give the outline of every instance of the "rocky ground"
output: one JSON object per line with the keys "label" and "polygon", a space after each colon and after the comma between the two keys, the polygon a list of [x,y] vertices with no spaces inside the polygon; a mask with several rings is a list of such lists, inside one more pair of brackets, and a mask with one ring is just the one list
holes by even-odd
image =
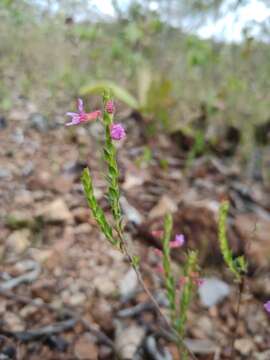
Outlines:
{"label": "rocky ground", "polygon": [[[16,108],[0,118],[0,253],[1,257],[0,278],[0,359],[114,359],[117,352],[123,359],[177,359],[176,349],[162,330],[163,325],[122,254],[112,249],[99,232],[95,223],[89,215],[80,182],[81,171],[87,165],[91,168],[97,189],[97,196],[106,211],[107,205],[104,198],[105,184],[102,175],[103,166],[97,151],[101,146],[101,130],[98,123],[88,127],[67,128],[63,126],[65,119],[59,114],[53,119],[47,119],[29,104]],[[189,313],[186,345],[196,354],[197,359],[229,359],[232,333],[236,332],[235,359],[270,360],[270,317],[263,308],[263,303],[270,298],[270,190],[260,182],[248,182],[236,160],[208,154],[195,160],[189,168],[185,167],[185,154],[175,139],[160,133],[150,139],[144,139],[144,123],[128,117],[124,121],[128,136],[118,149],[121,174],[122,202],[129,239],[134,252],[140,255],[144,278],[166,314],[167,310],[163,289],[162,276],[156,272],[158,260],[153,251],[154,246],[160,246],[158,240],[151,235],[151,231],[161,228],[163,216],[167,212],[173,212],[175,231],[186,235],[186,247],[197,248],[200,252],[205,286],[196,297]],[[223,267],[217,240],[217,213],[221,198],[230,199],[229,236],[236,255],[245,252],[250,264],[243,295],[238,327],[235,331],[237,288],[230,275]],[[181,266],[183,249],[173,252],[176,266]]]}

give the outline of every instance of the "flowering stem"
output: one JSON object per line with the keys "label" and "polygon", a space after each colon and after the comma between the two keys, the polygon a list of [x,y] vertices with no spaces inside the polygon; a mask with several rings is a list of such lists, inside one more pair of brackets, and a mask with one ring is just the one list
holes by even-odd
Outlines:
{"label": "flowering stem", "polygon": [[165,275],[165,283],[168,301],[169,301],[170,313],[172,323],[175,325],[176,319],[176,304],[175,300],[176,296],[175,283],[171,268],[170,247],[170,242],[172,231],[172,216],[170,215],[166,215],[164,222],[164,226],[163,249],[163,267]]}
{"label": "flowering stem", "polygon": [[[122,218],[122,214],[120,204],[120,192],[118,183],[119,179],[119,172],[116,157],[116,149],[111,138],[110,131],[110,127],[113,123],[113,114],[108,113],[106,110],[106,104],[110,99],[109,95],[104,94],[104,112],[103,119],[105,126],[105,137],[104,154],[104,158],[108,166],[108,173],[107,177],[108,185],[108,196],[112,211],[113,217],[116,223],[116,229],[120,231],[122,230],[121,222]],[[119,247],[122,245],[118,243]]]}
{"label": "flowering stem", "polygon": [[181,347],[184,348],[186,353],[188,353],[193,360],[197,360],[197,359],[193,353],[187,346],[184,341],[179,335],[172,324],[169,322],[167,318],[163,313],[157,301],[148,288],[145,283],[143,279],[140,271],[136,265],[134,264],[133,257],[130,253],[127,245],[126,241],[122,232],[116,229],[118,235],[120,240],[121,246],[123,252],[127,257],[130,265],[131,265],[135,272],[139,283],[142,287],[145,292],[148,296],[150,300],[153,304],[155,308],[168,327],[172,332],[177,340],[178,343],[181,344]]}
{"label": "flowering stem", "polygon": [[[114,246],[127,256],[129,263],[135,271],[139,283],[153,304],[157,311],[164,320],[166,324],[171,330],[178,342],[185,351],[184,352],[190,354],[191,359],[196,360],[194,354],[188,349],[181,336],[177,333],[175,321],[170,322],[163,313],[157,301],[144,282],[138,266],[138,257],[134,256],[130,254],[124,234],[122,223],[122,211],[120,205],[119,172],[117,162],[115,145],[112,140],[119,140],[125,136],[124,129],[119,127],[116,129],[119,133],[113,135],[111,131],[113,124],[113,117],[114,107],[111,99],[109,93],[105,93],[103,97],[104,105],[103,122],[105,129],[105,142],[103,151],[108,170],[108,174],[106,178],[108,186],[108,197],[114,221],[112,226],[109,224],[103,211],[95,198],[92,178],[88,169],[83,170],[82,181],[85,194],[93,215],[97,222],[102,232],[110,242]],[[164,240],[166,243],[166,259],[164,263],[164,267],[170,276],[167,285],[167,289],[171,296],[170,305],[172,313],[172,319],[175,320],[175,285],[170,266],[170,240],[172,228],[172,219],[169,215],[165,220],[165,236]]]}
{"label": "flowering stem", "polygon": [[244,288],[245,279],[243,276],[238,284],[238,296],[236,312],[236,320],[234,329],[231,341],[231,353],[230,358],[233,359],[234,359],[235,355],[235,343],[239,321],[240,315],[240,310],[243,292]]}

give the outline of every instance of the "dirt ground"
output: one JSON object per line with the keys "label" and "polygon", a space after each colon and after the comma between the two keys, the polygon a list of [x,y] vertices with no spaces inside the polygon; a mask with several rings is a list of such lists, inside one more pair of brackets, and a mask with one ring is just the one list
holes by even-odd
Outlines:
{"label": "dirt ground", "polygon": [[[163,324],[139,285],[124,256],[112,248],[100,234],[84,199],[80,178],[82,169],[88,165],[94,176],[98,198],[104,209],[108,209],[104,196],[106,189],[102,175],[103,165],[98,153],[101,146],[102,131],[98,123],[86,127],[67,128],[63,126],[65,119],[60,113],[50,120],[27,106],[14,109],[0,118],[0,253],[1,257],[0,274],[0,359],[71,359],[114,359],[116,351],[123,359],[177,359],[176,348],[169,340]],[[184,233],[187,247],[199,249],[204,279],[216,278],[228,285],[228,294],[217,303],[209,307],[203,304],[200,296],[196,296],[189,312],[187,335],[187,345],[199,359],[229,359],[232,334],[236,333],[234,359],[270,360],[270,317],[263,308],[263,303],[270,298],[270,190],[260,182],[248,181],[243,170],[237,163],[237,157],[227,158],[210,153],[195,159],[188,169],[185,165],[186,155],[174,138],[160,132],[147,140],[144,135],[144,124],[129,116],[122,120],[127,130],[127,139],[119,145],[118,153],[121,172],[122,205],[131,246],[134,252],[140,256],[144,279],[159,302],[165,314],[167,313],[162,276],[156,270],[158,259],[152,248],[160,245],[150,232],[161,229],[164,213],[171,212],[174,218],[174,233]],[[224,268],[218,248],[217,219],[219,201],[224,198],[230,199],[229,236],[235,254],[245,253],[250,263],[241,304],[239,322],[236,330],[237,286]],[[174,249],[175,268],[182,265],[184,249]],[[150,148],[151,156],[146,155]]]}

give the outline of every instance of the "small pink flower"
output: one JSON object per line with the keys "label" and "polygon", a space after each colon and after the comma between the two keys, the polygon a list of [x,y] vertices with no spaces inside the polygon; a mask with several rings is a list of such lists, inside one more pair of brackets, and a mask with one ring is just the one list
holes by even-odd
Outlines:
{"label": "small pink flower", "polygon": [[175,239],[175,240],[170,242],[170,247],[171,249],[176,248],[182,247],[183,246],[185,242],[184,235],[182,234],[176,234]]}
{"label": "small pink flower", "polygon": [[105,109],[109,114],[113,114],[115,111],[115,106],[113,101],[111,100],[109,100],[106,104]]}
{"label": "small pink flower", "polygon": [[268,300],[264,305],[264,309],[269,313],[270,313],[270,300]]}
{"label": "small pink flower", "polygon": [[119,124],[112,124],[110,128],[110,134],[112,139],[115,140],[119,140],[123,139],[126,135],[125,129],[124,129],[122,125],[118,123]]}
{"label": "small pink flower", "polygon": [[77,107],[78,111],[77,113],[71,112],[67,112],[66,115],[71,117],[71,122],[67,123],[66,122],[66,126],[78,125],[85,122],[93,120],[95,120],[99,117],[101,116],[101,111],[99,110],[93,112],[87,113],[84,110],[83,103],[82,99],[78,99],[77,102]]}

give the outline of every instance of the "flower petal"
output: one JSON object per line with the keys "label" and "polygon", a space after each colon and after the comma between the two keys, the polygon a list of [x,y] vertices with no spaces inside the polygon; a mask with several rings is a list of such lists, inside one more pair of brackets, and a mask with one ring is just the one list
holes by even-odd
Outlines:
{"label": "flower petal", "polygon": [[78,116],[78,114],[74,112],[67,112],[66,115],[68,116],[75,117],[73,116]]}
{"label": "flower petal", "polygon": [[85,117],[84,121],[88,121],[95,120],[99,117],[101,117],[101,111],[99,110],[96,111],[88,113],[85,113]]}
{"label": "flower petal", "polygon": [[80,113],[84,112],[83,101],[82,99],[78,98],[77,103],[77,108],[79,113]]}
{"label": "flower petal", "polygon": [[77,125],[81,123],[80,118],[78,117],[73,117],[71,122],[64,124],[67,126]]}

